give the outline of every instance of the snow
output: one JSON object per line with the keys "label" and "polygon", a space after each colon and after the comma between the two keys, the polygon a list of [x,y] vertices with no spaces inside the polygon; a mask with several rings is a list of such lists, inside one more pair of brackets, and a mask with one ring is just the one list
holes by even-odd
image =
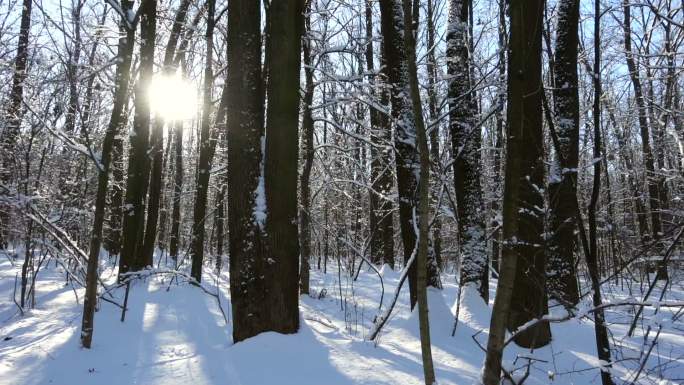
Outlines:
{"label": "snow", "polygon": [[265,181],[264,161],[265,153],[265,143],[266,139],[264,134],[261,138],[261,151],[260,174],[258,180],[258,184],[255,193],[254,192],[255,199],[253,216],[256,223],[263,229],[264,227],[267,215],[266,212]]}
{"label": "snow", "polygon": [[[230,316],[226,325],[215,298],[186,283],[169,283],[169,275],[155,274],[131,285],[129,308],[124,322],[120,322],[120,309],[103,301],[96,315],[92,350],[82,349],[79,344],[83,289],[65,286],[63,270],[52,261],[37,276],[36,308],[21,316],[11,298],[16,274],[20,271],[20,259],[12,265],[8,257],[0,253],[0,385],[62,385],[193,384],[202,385],[225,384],[333,385],[340,384],[422,384],[422,370],[417,312],[408,311],[408,285],[403,286],[399,302],[376,342],[366,341],[373,319],[378,313],[380,283],[376,273],[364,268],[355,282],[344,270],[338,283],[336,269],[329,269],[327,276],[314,269],[311,273],[312,296],[302,296],[300,302],[301,330],[293,335],[265,333],[237,344],[232,344]],[[444,290],[428,289],[430,321],[436,374],[440,384],[473,384],[481,373],[484,354],[475,341],[485,347],[492,300],[487,307],[473,287],[465,287],[461,296],[460,319],[455,336],[451,337],[458,287],[454,274],[444,274]],[[592,321],[574,319],[564,323],[552,324],[553,342],[548,346],[531,352],[511,345],[506,349],[504,360],[508,368],[523,368],[529,356],[535,358],[527,384],[565,384],[600,384]],[[684,341],[681,319],[662,323],[663,329],[647,369],[671,359],[675,361],[661,367],[662,378],[641,376],[639,383],[674,384],[684,376]],[[640,329],[632,339],[626,336],[630,316],[625,309],[611,308],[606,311],[614,341],[622,345],[622,359],[639,357],[643,336]],[[230,314],[230,299],[227,273],[216,276],[205,267],[203,286],[214,293],[218,282],[221,306]],[[386,294],[394,292],[400,273],[386,265],[381,268]],[[626,360],[613,365],[613,373],[625,381],[639,362]],[[102,279],[110,284],[116,279],[107,256],[103,256]],[[675,282],[667,300],[684,300],[684,288]],[[614,287],[607,301],[627,300],[629,296]],[[676,309],[660,307],[657,320],[671,319]],[[551,316],[560,316],[564,309],[551,306]],[[490,296],[493,300],[496,281],[490,281]],[[121,300],[124,294],[122,289],[112,293]],[[340,301],[340,283],[345,301]],[[646,308],[647,317],[652,316],[652,309]]]}

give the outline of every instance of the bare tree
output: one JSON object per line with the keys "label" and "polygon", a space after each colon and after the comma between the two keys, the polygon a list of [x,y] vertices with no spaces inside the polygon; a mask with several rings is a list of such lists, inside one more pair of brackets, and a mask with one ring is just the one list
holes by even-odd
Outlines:
{"label": "bare tree", "polygon": [[[91,348],[94,326],[94,315],[97,302],[97,289],[99,274],[98,269],[100,249],[102,241],[102,231],[105,217],[106,199],[108,188],[110,167],[112,163],[112,153],[115,137],[120,134],[125,123],[123,111],[128,99],[128,92],[130,77],[130,72],[134,43],[135,29],[130,27],[125,20],[121,20],[119,27],[121,35],[119,39],[117,55],[120,59],[116,71],[114,97],[114,102],[109,123],[102,146],[102,156],[98,168],[98,181],[95,205],[95,211],[88,258],[86,281],[86,290],[84,300],[84,307],[81,330],[81,343],[84,348]],[[123,0],[120,7],[125,11],[130,11],[133,7],[133,1]]]}

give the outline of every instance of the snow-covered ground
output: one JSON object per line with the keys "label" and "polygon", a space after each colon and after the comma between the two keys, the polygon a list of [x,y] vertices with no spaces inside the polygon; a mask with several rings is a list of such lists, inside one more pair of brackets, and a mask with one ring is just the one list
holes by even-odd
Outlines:
{"label": "snow-covered ground", "polygon": [[[417,316],[408,311],[408,292],[403,293],[390,321],[376,343],[364,340],[377,313],[381,290],[379,278],[373,271],[363,271],[354,283],[343,270],[340,286],[336,266],[325,275],[316,270],[312,271],[312,296],[301,296],[301,329],[295,336],[266,333],[237,344],[231,341],[230,302],[227,272],[218,278],[208,273],[204,276],[204,286],[215,292],[218,280],[221,304],[230,320],[227,325],[215,298],[186,283],[171,283],[168,276],[158,275],[131,285],[126,319],[121,323],[121,309],[104,301],[96,316],[93,349],[84,351],[79,345],[83,290],[66,285],[63,271],[52,263],[40,272],[37,281],[36,308],[21,316],[12,299],[15,275],[20,271],[19,261],[13,266],[4,255],[0,255],[0,385],[126,385],[130,384],[199,385],[219,384],[250,385],[422,384],[422,370]],[[439,384],[473,384],[481,372],[484,354],[475,341],[485,346],[490,312],[477,297],[464,292],[456,335],[452,337],[457,290],[454,275],[444,274],[444,290],[428,292],[434,363]],[[508,368],[524,366],[529,360],[517,356],[535,356],[526,384],[600,384],[593,325],[586,319],[552,325],[553,343],[533,352],[510,345],[505,356]],[[684,382],[684,325],[680,321],[666,324],[644,370],[637,383],[678,384]],[[616,376],[629,383],[638,365],[643,339],[641,328],[634,338],[625,338],[630,316],[626,308],[610,310],[612,342],[621,346],[614,369]],[[400,274],[385,267],[383,271],[384,305],[388,303]],[[684,287],[678,279],[666,299],[684,300]],[[646,311],[647,318],[660,320],[671,318],[675,310],[661,309],[657,317],[651,317],[652,309]],[[624,299],[627,287],[622,291],[606,289],[608,300]],[[113,282],[114,271],[104,268],[102,275],[106,282]],[[118,290],[114,294],[122,303],[124,291]],[[490,293],[493,299],[496,281],[492,280]]]}

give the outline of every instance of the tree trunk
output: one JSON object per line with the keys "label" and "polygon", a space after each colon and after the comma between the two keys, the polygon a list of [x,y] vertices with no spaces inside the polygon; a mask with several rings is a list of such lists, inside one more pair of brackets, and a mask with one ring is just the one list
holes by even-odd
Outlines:
{"label": "tree trunk", "polygon": [[260,7],[259,2],[236,0],[229,3],[228,62],[228,163],[230,262],[230,285],[233,302],[233,340],[237,342],[265,331],[293,333],[299,329],[298,298],[299,241],[297,231],[297,206],[298,120],[300,55],[304,5],[303,1],[270,3],[267,23],[270,34],[266,47],[267,71],[281,75],[269,78],[267,94],[269,103],[265,135],[263,130],[264,112],[264,96],[261,66]]}
{"label": "tree trunk", "polygon": [[174,159],[174,181],[172,217],[172,225],[170,237],[169,254],[176,261],[180,244],[181,200],[183,188],[183,123],[179,121],[174,123],[174,146],[175,150]]}
{"label": "tree trunk", "polygon": [[262,212],[256,212],[256,196],[263,193],[260,174],[262,158],[263,113],[261,61],[260,3],[252,0],[232,0],[228,6],[228,71],[227,84],[230,91],[227,114],[228,172],[228,207],[230,287],[232,300],[233,330],[233,341],[238,342],[255,335],[267,329],[268,316],[263,309],[263,301],[267,294],[263,274],[263,249],[265,245],[265,234],[261,226]]}
{"label": "tree trunk", "polygon": [[[589,232],[589,252],[586,256],[591,283],[593,306],[598,309],[594,312],[594,324],[598,359],[602,362],[601,375],[603,385],[614,385],[610,372],[611,354],[604,312],[600,307],[602,303],[600,280],[600,273],[598,260],[597,239],[596,207],[600,196],[601,174],[601,162],[593,161],[593,187],[588,210]],[[600,125],[601,121],[601,74],[600,17],[601,13],[600,0],[595,0],[594,15],[595,19],[594,28],[594,66],[593,81],[594,85],[593,118],[594,134],[593,159],[601,159],[602,154],[601,135]]]}
{"label": "tree trunk", "polygon": [[[370,138],[371,142],[371,168],[372,190],[370,198],[371,258],[374,263],[387,264],[394,268],[395,263],[394,250],[393,202],[388,198],[393,188],[393,175],[388,167],[391,163],[391,151],[389,146],[391,142],[391,128],[389,118],[385,113],[372,107],[370,112],[371,128]],[[366,22],[366,67],[368,72],[374,72],[373,41],[372,0],[367,0],[365,12]],[[374,85],[374,95],[379,96],[379,104],[384,107],[388,106],[389,101],[388,92],[382,85],[383,80],[386,76],[386,70],[382,69],[378,75],[373,79]]]}
{"label": "tree trunk", "polygon": [[494,140],[493,157],[493,187],[495,194],[491,206],[493,218],[491,224],[493,230],[492,241],[491,262],[493,271],[498,275],[501,250],[501,208],[499,203],[501,198],[501,181],[502,165],[501,160],[504,147],[505,104],[506,96],[506,20],[505,18],[506,8],[503,0],[498,0],[499,10],[498,14],[499,18],[498,33],[498,73],[499,77],[497,102],[498,102],[496,117],[496,130]]}
{"label": "tree trunk", "polygon": [[[416,250],[416,241],[414,209],[418,209],[418,192],[419,156],[416,144],[415,118],[411,102],[407,96],[411,94],[406,72],[407,62],[406,53],[404,49],[404,33],[402,4],[397,0],[380,0],[381,18],[381,26],[384,42],[383,46],[391,97],[392,119],[395,124],[395,137],[394,142],[396,151],[395,155],[399,201],[399,213],[404,256],[404,260],[408,261],[410,257]],[[415,307],[417,299],[417,276],[416,263],[409,267],[409,287],[411,310]],[[427,277],[430,286],[439,287],[439,278],[431,274]]]}
{"label": "tree trunk", "polygon": [[159,228],[156,245],[163,253],[167,251],[168,239],[167,241],[169,226],[168,227],[169,210],[169,198],[167,194],[171,187],[172,181],[165,175],[171,175],[172,168],[170,160],[173,137],[170,131],[174,128],[171,127],[168,134],[166,140],[162,162],[162,167],[163,172],[161,184],[162,194],[160,194]]}
{"label": "tree trunk", "polygon": [[144,227],[145,200],[147,192],[149,177],[150,160],[148,156],[149,146],[150,106],[147,94],[153,75],[154,52],[156,33],[156,0],[144,0],[140,6],[140,31],[141,36],[139,77],[135,89],[135,112],[132,132],[130,136],[131,145],[129,154],[128,175],[123,216],[122,243],[121,256],[119,262],[119,279],[125,273],[142,269],[146,266],[141,256]]}
{"label": "tree trunk", "polygon": [[[503,207],[503,246],[497,290],[492,312],[483,379],[484,385],[496,385],[500,384],[501,362],[507,327],[514,329],[531,319],[541,316],[546,305],[543,282],[544,274],[543,261],[542,239],[543,227],[542,215],[543,199],[541,192],[544,167],[542,160],[541,61],[541,35],[544,5],[544,0],[519,0],[510,3],[510,34],[508,59],[507,152]],[[543,346],[551,338],[548,323],[529,330],[516,341],[523,346]]]}
{"label": "tree trunk", "polygon": [[263,176],[266,208],[266,226],[269,256],[264,265],[264,279],[268,283],[267,296],[263,305],[268,310],[271,320],[268,330],[284,333],[295,333],[299,328],[298,294],[299,244],[297,224],[298,204],[297,194],[298,166],[298,129],[300,96],[301,38],[304,27],[304,0],[285,2],[272,2],[269,8],[269,43],[267,47],[269,51],[268,73],[280,75],[269,77],[267,88],[268,107],[266,115],[265,138],[265,151]]}
{"label": "tree trunk", "polygon": [[[427,59],[428,101],[428,111],[429,121],[432,126],[429,131],[430,154],[432,167],[439,176],[442,172],[442,167],[440,159],[439,137],[440,133],[440,128],[437,104],[437,91],[436,87],[437,71],[437,63],[435,55],[435,34],[434,7],[433,0],[428,0],[426,17],[427,27],[427,46],[428,50]],[[434,196],[435,206],[433,209],[435,215],[432,226],[432,245],[436,263],[440,268],[443,267],[441,233],[442,225],[440,215],[439,196]],[[436,188],[435,191],[441,191],[441,188]],[[441,181],[437,182],[441,185]]]}
{"label": "tree trunk", "polygon": [[204,254],[205,221],[210,175],[212,165],[213,149],[210,129],[212,105],[211,101],[213,82],[213,40],[214,28],[215,0],[207,0],[208,14],[207,18],[206,43],[203,95],[203,106],[199,142],[199,156],[197,178],[197,186],[193,214],[193,222],[191,236],[190,254],[192,262],[191,267],[191,275],[197,282],[201,282],[202,267]]}
{"label": "tree trunk", "polygon": [[[435,383],[435,376],[431,350],[430,329],[428,314],[427,284],[428,276],[429,220],[429,174],[430,160],[424,121],[416,66],[415,37],[416,31],[410,27],[412,9],[410,0],[403,0],[404,24],[404,49],[406,53],[407,66],[404,74],[408,81],[410,93],[404,97],[410,97],[413,114],[416,120],[412,122],[404,121],[408,124],[413,123],[417,142],[417,146],[420,156],[418,188],[418,207],[413,206],[413,211],[418,218],[419,226],[417,257],[417,297],[419,316],[419,324],[424,380],[426,385],[431,385]],[[418,15],[413,14],[415,21]]]}
{"label": "tree trunk", "polygon": [[447,39],[448,74],[452,77],[449,86],[449,123],[453,146],[455,194],[457,203],[458,229],[461,259],[460,287],[473,285],[487,304],[489,296],[488,289],[488,263],[486,249],[483,195],[480,184],[481,164],[480,150],[481,142],[481,135],[478,123],[477,110],[472,88],[468,38],[468,18],[469,0],[451,0],[450,5]]}
{"label": "tree trunk", "polygon": [[216,223],[216,263],[215,267],[217,272],[221,272],[224,252],[224,243],[225,233],[224,229],[225,215],[225,199],[227,188],[225,181],[222,181],[216,198],[216,215],[215,219]]}
{"label": "tree trunk", "polygon": [[579,0],[564,0],[559,3],[554,62],[554,109],[556,132],[560,153],[556,154],[558,159],[553,163],[549,186],[551,236],[548,243],[547,282],[550,296],[568,307],[575,307],[579,301],[579,291],[575,269],[575,260],[574,256],[577,207],[577,178],[579,162],[579,103],[577,67],[578,59],[578,40]]}
{"label": "tree trunk", "polygon": [[303,106],[302,129],[304,153],[304,163],[300,177],[301,207],[299,211],[300,237],[300,257],[299,280],[300,294],[309,294],[309,277],[311,249],[311,227],[310,212],[311,208],[310,177],[314,159],[314,123],[311,109],[314,93],[314,85],[311,50],[311,42],[307,35],[311,27],[310,22],[311,0],[307,5],[307,15],[305,19],[305,29],[306,33],[303,48],[304,69],[305,77],[305,85],[303,99]]}

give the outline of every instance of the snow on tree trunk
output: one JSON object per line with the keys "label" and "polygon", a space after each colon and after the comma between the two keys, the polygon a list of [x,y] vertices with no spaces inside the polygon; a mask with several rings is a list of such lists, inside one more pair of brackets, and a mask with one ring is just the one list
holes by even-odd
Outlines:
{"label": "snow on tree trunk", "polygon": [[564,0],[559,3],[558,16],[558,25],[554,58],[554,109],[556,132],[559,147],[549,180],[548,192],[550,203],[550,234],[548,245],[547,283],[550,297],[554,298],[572,308],[579,302],[579,290],[575,270],[575,260],[574,256],[577,207],[577,179],[579,160],[579,103],[577,65],[578,61],[578,38],[579,0]]}
{"label": "snow on tree trunk", "polygon": [[[544,0],[510,2],[510,34],[508,59],[507,142],[503,205],[503,246],[497,290],[492,312],[485,364],[482,381],[486,385],[498,385],[501,380],[502,356],[507,328],[513,330],[530,320],[542,316],[547,308],[544,283],[543,214],[543,176],[544,172],[541,97],[541,23],[544,7]],[[541,324],[524,332],[514,341],[524,347],[542,346],[550,341],[550,329],[548,324]]]}
{"label": "snow on tree trunk", "polygon": [[[405,261],[412,254],[416,244],[414,209],[418,207],[418,183],[420,168],[419,154],[416,141],[415,117],[411,102],[408,74],[408,63],[404,46],[404,18],[401,1],[396,0],[380,0],[381,16],[381,28],[384,40],[384,57],[387,67],[388,80],[390,87],[392,118],[395,129],[395,135],[394,142],[396,151],[395,155],[399,204],[399,218]],[[409,268],[409,286],[411,309],[415,306],[417,299],[417,275],[416,264]],[[429,269],[427,277],[429,286],[440,287],[438,272],[434,259],[434,255],[430,253],[432,259],[427,261]]]}
{"label": "snow on tree trunk", "polygon": [[453,146],[455,195],[457,201],[458,229],[461,259],[461,273],[460,286],[475,285],[484,301],[488,303],[488,262],[486,248],[483,195],[480,183],[480,176],[482,171],[480,154],[481,136],[473,91],[473,85],[470,78],[470,66],[468,36],[468,0],[452,0],[450,4],[449,21],[447,32],[447,69],[451,79],[449,86],[449,123]]}
{"label": "snow on tree trunk", "polygon": [[266,45],[266,70],[280,75],[268,78],[267,92],[269,103],[264,133],[264,97],[261,67],[260,6],[258,2],[237,0],[229,3],[228,59],[228,83],[229,87],[227,132],[228,138],[228,175],[230,258],[230,283],[233,319],[233,340],[237,342],[265,331],[293,333],[299,329],[298,301],[299,297],[299,241],[297,227],[297,184],[300,53],[304,5],[304,1],[272,3],[268,11],[268,41]]}

